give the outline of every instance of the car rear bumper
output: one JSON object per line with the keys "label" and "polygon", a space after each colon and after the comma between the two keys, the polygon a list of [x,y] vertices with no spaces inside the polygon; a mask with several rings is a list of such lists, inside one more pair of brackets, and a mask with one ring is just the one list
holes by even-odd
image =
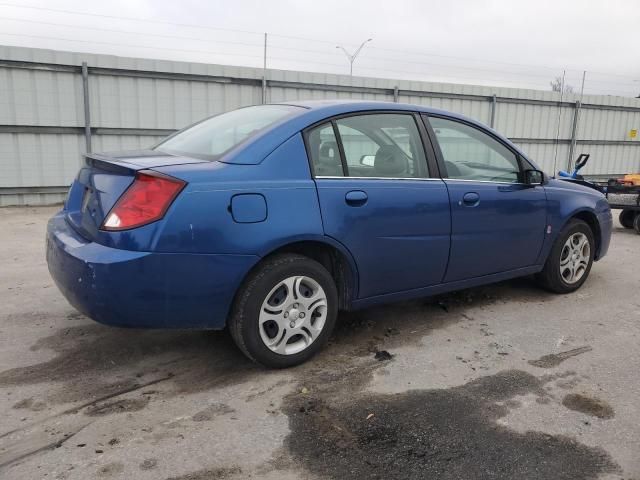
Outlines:
{"label": "car rear bumper", "polygon": [[46,255],[49,270],[57,286],[70,303],[81,312],[96,321],[105,324],[128,327],[157,328],[190,328],[219,329],[224,327],[234,295],[242,280],[251,267],[260,259],[256,256],[245,255],[183,254],[139,252],[111,248],[88,240],[78,234],[65,220],[64,215],[61,211],[48,222]]}

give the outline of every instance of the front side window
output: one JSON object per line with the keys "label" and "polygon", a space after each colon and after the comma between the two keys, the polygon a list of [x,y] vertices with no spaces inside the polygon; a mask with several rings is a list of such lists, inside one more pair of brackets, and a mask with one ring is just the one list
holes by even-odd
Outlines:
{"label": "front side window", "polygon": [[186,155],[207,160],[217,160],[229,150],[256,135],[268,127],[298,112],[304,111],[301,107],[285,105],[262,105],[242,108],[218,115],[191,126],[169,138],[154,148],[157,150],[172,154]]}
{"label": "front side window", "polygon": [[448,178],[455,179],[516,183],[520,181],[520,168],[517,156],[504,145],[487,134],[478,129],[456,121],[430,116],[429,121],[433,129],[441,151],[447,172]]}
{"label": "front side window", "polygon": [[[337,139],[331,121],[314,128],[308,133],[307,143],[315,176],[339,176],[393,178],[417,178],[424,177],[426,172],[426,159],[418,129],[413,115],[409,114],[381,113],[343,117],[334,121],[339,134]],[[337,142],[341,142],[345,158],[341,157]]]}

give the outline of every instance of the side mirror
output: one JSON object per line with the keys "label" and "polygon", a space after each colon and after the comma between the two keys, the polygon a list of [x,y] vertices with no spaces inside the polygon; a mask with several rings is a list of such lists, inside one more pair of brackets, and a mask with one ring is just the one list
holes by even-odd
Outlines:
{"label": "side mirror", "polygon": [[375,162],[375,155],[362,155],[360,159],[360,165],[364,166],[373,167]]}
{"label": "side mirror", "polygon": [[543,185],[545,182],[545,175],[543,171],[533,169],[529,169],[524,171],[524,183],[528,185],[536,186],[537,185]]}

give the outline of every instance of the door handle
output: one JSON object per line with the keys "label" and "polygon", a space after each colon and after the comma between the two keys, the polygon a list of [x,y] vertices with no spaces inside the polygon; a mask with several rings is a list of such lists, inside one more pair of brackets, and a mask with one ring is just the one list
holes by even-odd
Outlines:
{"label": "door handle", "polygon": [[356,207],[364,205],[367,202],[368,198],[367,194],[363,191],[359,190],[354,190],[346,193],[345,200],[348,205]]}
{"label": "door handle", "polygon": [[459,202],[459,205],[465,205],[463,206],[473,207],[477,206],[480,202],[480,197],[478,193],[474,192],[469,192],[465,194],[464,194],[463,198],[461,202]]}

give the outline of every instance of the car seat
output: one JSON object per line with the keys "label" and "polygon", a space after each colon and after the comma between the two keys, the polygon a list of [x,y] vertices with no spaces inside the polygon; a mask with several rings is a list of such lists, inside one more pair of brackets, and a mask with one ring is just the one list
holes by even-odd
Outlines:
{"label": "car seat", "polygon": [[385,177],[405,177],[409,172],[409,165],[408,158],[397,145],[383,145],[376,152],[374,160],[374,168],[376,176]]}
{"label": "car seat", "polygon": [[333,141],[325,141],[321,143],[319,150],[318,161],[315,167],[315,174],[319,176],[343,176],[342,167],[339,154],[337,142]]}

